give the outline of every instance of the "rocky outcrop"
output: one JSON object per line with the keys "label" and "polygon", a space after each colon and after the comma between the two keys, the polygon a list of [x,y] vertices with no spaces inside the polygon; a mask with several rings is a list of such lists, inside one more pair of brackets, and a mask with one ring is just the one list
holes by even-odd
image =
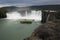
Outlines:
{"label": "rocky outcrop", "polygon": [[6,18],[7,17],[6,12],[8,12],[4,9],[0,8],[0,18]]}
{"label": "rocky outcrop", "polygon": [[47,18],[49,13],[42,11],[42,18],[41,22],[44,23],[46,22]]}
{"label": "rocky outcrop", "polygon": [[[56,20],[50,20],[45,23],[44,24],[39,26],[39,27],[35,29],[31,36],[23,40],[60,40],[60,14],[59,16],[60,13],[59,12],[54,15],[53,16],[55,17],[51,17]],[[49,16],[49,18],[50,18],[50,17]]]}
{"label": "rocky outcrop", "polygon": [[31,36],[23,40],[60,40],[60,23],[49,21],[51,22],[48,22],[42,25],[35,29]]}

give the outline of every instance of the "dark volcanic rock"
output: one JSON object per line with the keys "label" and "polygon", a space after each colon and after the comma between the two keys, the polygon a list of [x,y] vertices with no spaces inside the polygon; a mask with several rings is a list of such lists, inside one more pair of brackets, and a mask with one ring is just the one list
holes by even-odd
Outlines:
{"label": "dark volcanic rock", "polygon": [[7,17],[6,12],[8,12],[4,9],[0,8],[0,18],[6,18]]}
{"label": "dark volcanic rock", "polygon": [[47,19],[49,13],[42,11],[42,18],[41,23],[45,23]]}

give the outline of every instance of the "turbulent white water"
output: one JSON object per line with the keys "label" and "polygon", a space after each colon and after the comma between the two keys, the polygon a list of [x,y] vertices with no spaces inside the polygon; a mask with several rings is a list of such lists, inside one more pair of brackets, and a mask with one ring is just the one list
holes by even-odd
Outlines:
{"label": "turbulent white water", "polygon": [[16,12],[9,12],[11,13],[7,13],[7,18],[5,19],[20,19],[20,14]]}
{"label": "turbulent white water", "polygon": [[27,12],[23,13],[26,15],[22,17],[19,12],[13,12],[7,13],[7,18],[5,19],[33,19],[37,21],[37,20],[41,20],[41,11],[31,11],[30,15],[29,13],[29,16]]}

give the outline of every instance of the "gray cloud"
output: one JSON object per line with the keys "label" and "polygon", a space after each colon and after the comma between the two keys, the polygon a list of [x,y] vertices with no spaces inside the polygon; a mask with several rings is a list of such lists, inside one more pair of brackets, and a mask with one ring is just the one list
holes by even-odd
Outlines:
{"label": "gray cloud", "polygon": [[16,5],[14,4],[18,5],[21,4],[19,5],[24,6],[35,5],[40,5],[53,4],[60,4],[60,0],[0,0],[0,4],[7,4]]}

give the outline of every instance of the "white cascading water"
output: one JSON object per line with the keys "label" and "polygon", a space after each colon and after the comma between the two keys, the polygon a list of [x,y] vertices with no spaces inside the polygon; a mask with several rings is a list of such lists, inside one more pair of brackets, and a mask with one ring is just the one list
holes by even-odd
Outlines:
{"label": "white cascading water", "polygon": [[5,19],[20,19],[21,16],[20,15],[18,12],[9,12],[11,13],[7,13],[7,18]]}
{"label": "white cascading water", "polygon": [[27,11],[26,10],[25,15],[27,16],[22,17],[19,12],[11,12],[7,13],[7,18],[5,19],[34,19],[36,21],[41,20],[41,11],[31,11],[31,14],[29,16]]}

